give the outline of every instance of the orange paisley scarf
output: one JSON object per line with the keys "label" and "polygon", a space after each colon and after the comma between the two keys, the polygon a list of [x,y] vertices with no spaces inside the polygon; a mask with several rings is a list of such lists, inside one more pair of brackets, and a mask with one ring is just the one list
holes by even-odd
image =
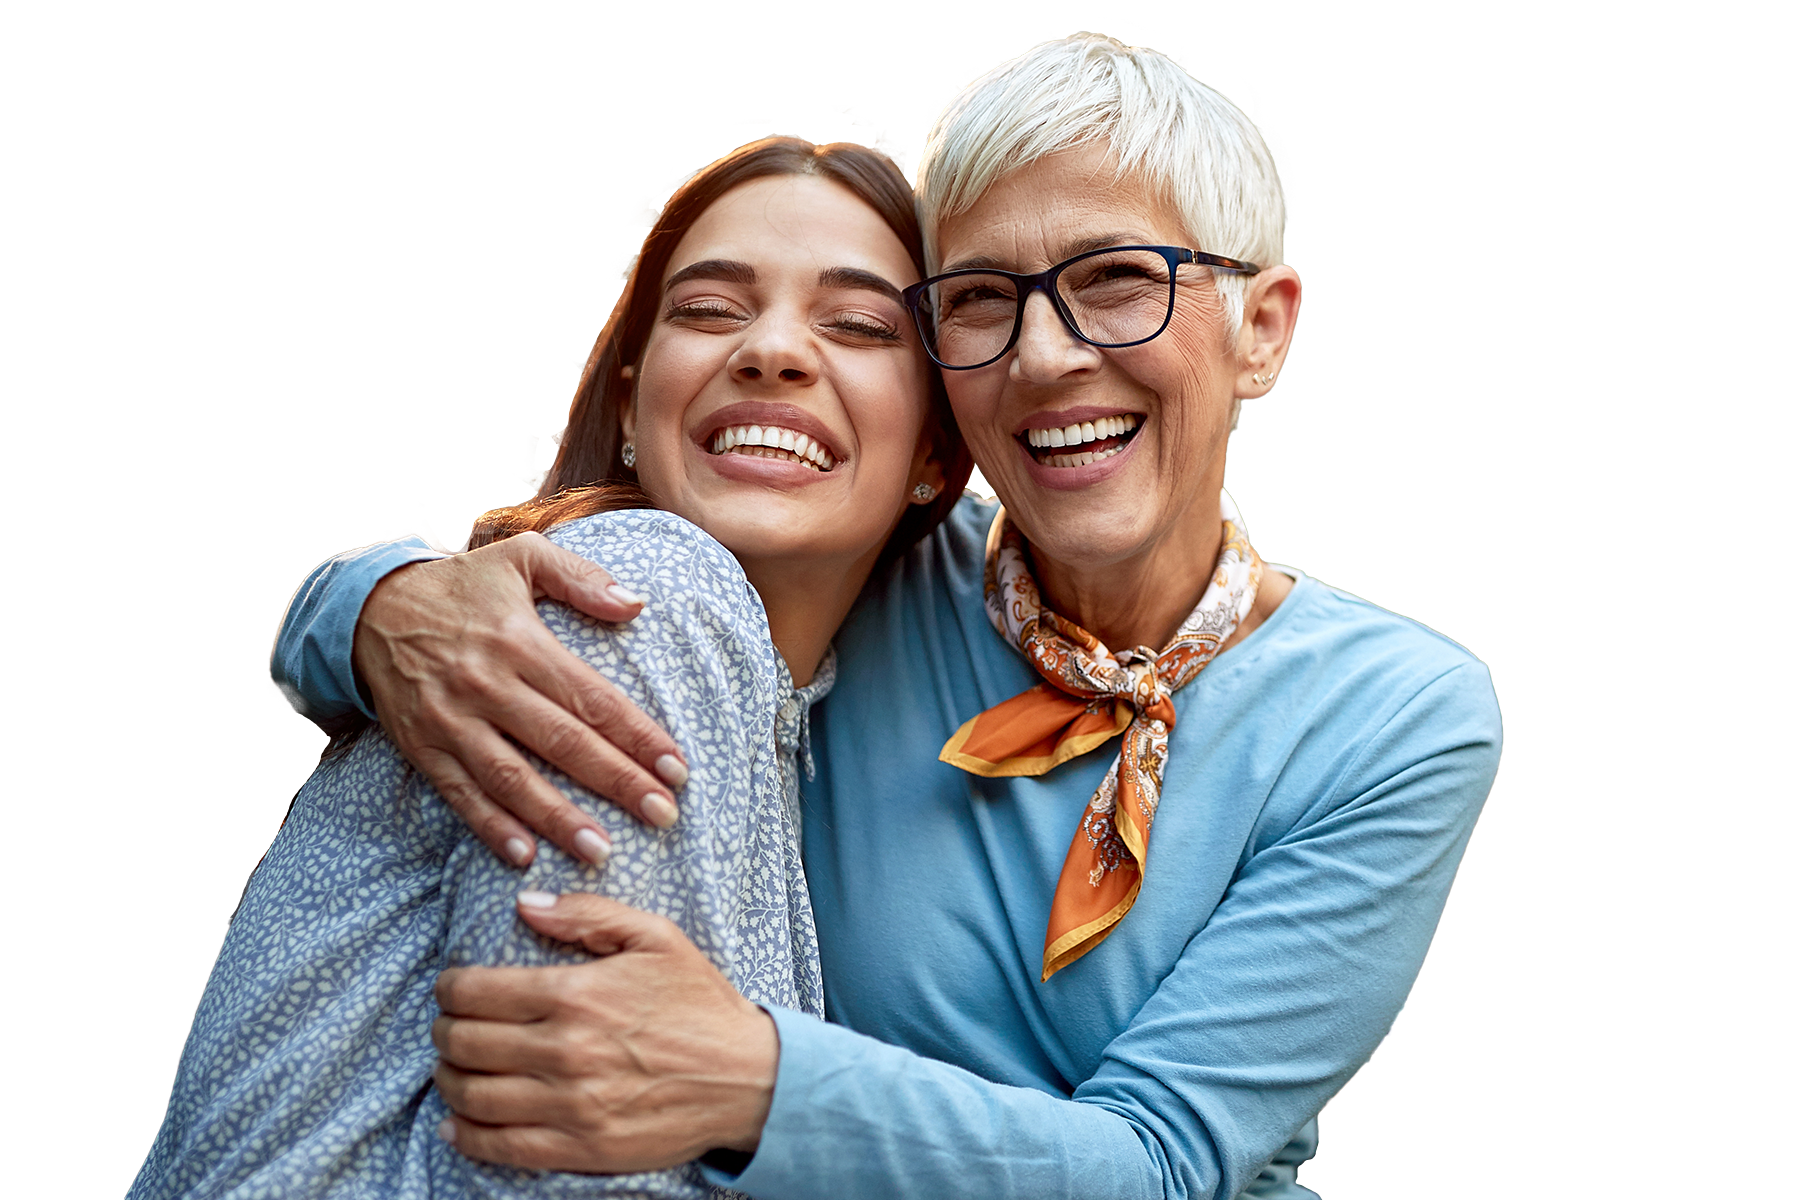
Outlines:
{"label": "orange paisley scarf", "polygon": [[1085,809],[1066,857],[1051,906],[1041,975],[1044,980],[1098,945],[1132,906],[1141,888],[1150,831],[1157,808],[1175,713],[1171,695],[1198,675],[1253,607],[1263,567],[1229,498],[1221,497],[1224,537],[1216,569],[1201,600],[1160,654],[1145,646],[1113,652],[1090,633],[1043,606],[1029,563],[1025,538],[1000,510],[989,533],[985,578],[986,606],[993,625],[1040,671],[1043,683],[972,718],[944,745],[940,760],[986,777],[1040,775],[1123,734],[1118,757]]}

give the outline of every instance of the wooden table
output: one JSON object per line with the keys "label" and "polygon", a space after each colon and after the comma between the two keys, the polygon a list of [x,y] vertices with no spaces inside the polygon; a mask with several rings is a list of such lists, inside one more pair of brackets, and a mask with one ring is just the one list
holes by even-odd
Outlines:
{"label": "wooden table", "polygon": [[1497,1063],[1488,1067],[1477,1067],[1457,1058],[1407,1058],[1394,1054],[1366,1061],[1345,1086],[1325,1107],[1325,1112],[1342,1112],[1347,1108],[1372,1108],[1376,1105],[1398,1105],[1410,1099],[1443,1099],[1450,1096],[1468,1096],[1474,1092],[1499,1092],[1506,1071]]}

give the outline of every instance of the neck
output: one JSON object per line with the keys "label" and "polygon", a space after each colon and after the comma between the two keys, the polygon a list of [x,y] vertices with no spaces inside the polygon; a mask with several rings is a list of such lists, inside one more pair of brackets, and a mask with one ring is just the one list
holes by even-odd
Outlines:
{"label": "neck", "polygon": [[747,577],[764,604],[774,645],[782,656],[797,688],[811,683],[833,637],[852,606],[879,555],[879,546],[855,562],[847,564],[841,560],[740,559]]}
{"label": "neck", "polygon": [[1212,578],[1222,544],[1222,523],[1216,488],[1202,490],[1186,516],[1168,534],[1122,558],[1098,564],[1055,561],[1033,548],[1033,563],[1040,593],[1050,608],[1094,634],[1111,650],[1145,646],[1160,652],[1199,602]]}

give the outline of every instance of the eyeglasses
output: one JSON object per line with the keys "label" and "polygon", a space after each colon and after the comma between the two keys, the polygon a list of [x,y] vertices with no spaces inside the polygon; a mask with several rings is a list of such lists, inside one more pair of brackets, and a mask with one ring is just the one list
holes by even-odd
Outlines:
{"label": "eyeglasses", "polygon": [[1255,275],[1261,268],[1254,264],[1194,250],[1165,246],[1118,246],[1080,254],[1033,276],[985,269],[965,269],[934,276],[904,289],[903,295],[929,354],[941,368],[964,371],[991,365],[1013,349],[1019,336],[1027,302],[1033,292],[1042,289],[1069,330],[1083,342],[1112,350],[1152,341],[1167,328],[1173,313],[1177,267],[1189,263]]}

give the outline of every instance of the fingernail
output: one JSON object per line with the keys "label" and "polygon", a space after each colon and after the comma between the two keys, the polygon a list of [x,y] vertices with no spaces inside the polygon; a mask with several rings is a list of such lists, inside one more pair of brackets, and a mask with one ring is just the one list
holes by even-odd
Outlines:
{"label": "fingernail", "polygon": [[644,599],[616,582],[607,586],[605,590],[609,596],[618,602],[627,605],[641,605]]}
{"label": "fingernail", "polygon": [[689,770],[685,763],[673,754],[664,754],[655,761],[654,768],[658,776],[672,788],[681,788],[689,779]]}
{"label": "fingernail", "polygon": [[554,907],[558,899],[557,895],[537,890],[524,890],[517,895],[517,900],[520,905],[530,908],[539,909],[548,909]]}
{"label": "fingernail", "polygon": [[676,807],[669,799],[657,793],[648,793],[641,802],[641,812],[645,819],[654,826],[665,829],[673,826],[676,822],[678,814]]}
{"label": "fingernail", "polygon": [[454,1145],[456,1134],[455,1124],[452,1119],[446,1118],[437,1126],[437,1135],[446,1143]]}
{"label": "fingernail", "polygon": [[523,867],[528,866],[533,856],[531,845],[523,838],[514,837],[508,839],[505,844],[507,855],[516,866]]}
{"label": "fingernail", "polygon": [[584,828],[575,834],[573,841],[576,848],[580,854],[594,865],[603,865],[611,854],[611,844],[600,832],[592,828]]}

